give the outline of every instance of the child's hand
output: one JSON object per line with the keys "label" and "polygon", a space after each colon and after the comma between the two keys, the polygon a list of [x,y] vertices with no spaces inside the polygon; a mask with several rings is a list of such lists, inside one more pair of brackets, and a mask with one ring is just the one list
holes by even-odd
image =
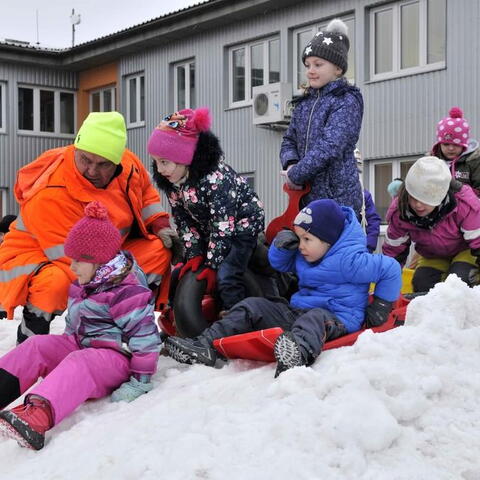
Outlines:
{"label": "child's hand", "polygon": [[366,312],[366,317],[365,321],[368,328],[380,326],[386,322],[390,313],[392,309],[393,303],[382,299],[378,297],[374,296],[373,302],[367,307]]}
{"label": "child's hand", "polygon": [[111,402],[121,402],[119,401],[131,402],[143,394],[147,393],[153,388],[153,384],[150,382],[145,383],[138,380],[133,376],[131,376],[129,381],[124,383],[116,390],[112,393],[111,398]]}
{"label": "child's hand", "polygon": [[197,272],[204,260],[202,256],[199,255],[194,257],[187,261],[183,267],[181,268],[179,276],[179,280],[190,270],[193,272]]}
{"label": "child's hand", "polygon": [[212,269],[208,267],[206,267],[201,273],[197,275],[196,279],[198,280],[202,280],[203,279],[207,281],[207,284],[206,293],[210,293],[214,290],[216,282],[216,272]]}
{"label": "child's hand", "polygon": [[284,229],[280,231],[275,237],[273,242],[275,247],[290,250],[294,250],[298,248],[299,244],[299,239],[297,235],[293,231]]}
{"label": "child's hand", "polygon": [[304,187],[300,185],[298,185],[294,183],[290,180],[288,175],[288,171],[293,165],[290,165],[287,169],[287,170],[281,170],[279,174],[285,177],[285,182],[288,188],[292,190],[303,190]]}

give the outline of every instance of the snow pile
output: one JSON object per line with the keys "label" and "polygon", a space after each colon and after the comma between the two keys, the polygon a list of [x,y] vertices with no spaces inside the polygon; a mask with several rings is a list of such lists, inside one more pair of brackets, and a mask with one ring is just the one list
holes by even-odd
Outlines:
{"label": "snow pile", "polygon": [[[409,305],[406,326],[382,334],[364,333],[353,347],[324,352],[312,368],[299,368],[283,373],[277,380],[273,380],[274,366],[239,360],[231,362],[222,369],[181,365],[168,358],[161,357],[153,391],[130,404],[111,404],[108,399],[87,402],[70,417],[47,434],[47,445],[40,453],[22,449],[13,441],[0,438],[0,463],[3,477],[13,479],[90,479],[94,478],[137,479],[248,479],[450,479],[479,480],[480,422],[480,315],[480,288],[470,289],[454,275],[425,296],[416,299]],[[0,353],[4,353],[14,346],[17,322],[0,321]],[[54,320],[54,333],[62,332],[62,320]]]}

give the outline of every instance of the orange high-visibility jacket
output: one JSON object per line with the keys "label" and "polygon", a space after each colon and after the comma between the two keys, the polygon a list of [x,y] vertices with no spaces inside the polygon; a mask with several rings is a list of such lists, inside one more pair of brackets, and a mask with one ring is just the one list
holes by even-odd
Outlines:
{"label": "orange high-visibility jacket", "polygon": [[[46,151],[35,160],[18,171],[14,194],[20,206],[20,215],[12,225],[0,247],[0,305],[8,314],[8,318],[12,318],[15,306],[26,304],[28,292],[28,279],[47,263],[52,263],[59,267],[73,280],[74,276],[69,267],[70,261],[65,257],[63,248],[65,239],[72,226],[84,216],[84,208],[87,203],[96,200],[102,202],[108,209],[110,220],[120,231],[124,240],[133,228],[135,235],[146,238],[156,238],[147,229],[160,217],[169,215],[161,208],[159,194],[152,185],[147,171],[139,159],[131,151],[126,150],[121,160],[122,172],[112,180],[105,189],[96,188],[80,174],[74,163],[74,145]],[[164,249],[155,253],[161,257],[171,255]]]}

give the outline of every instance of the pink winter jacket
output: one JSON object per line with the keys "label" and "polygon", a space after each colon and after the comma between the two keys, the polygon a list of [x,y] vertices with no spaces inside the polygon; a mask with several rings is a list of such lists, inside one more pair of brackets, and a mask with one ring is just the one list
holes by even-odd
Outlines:
{"label": "pink winter jacket", "polygon": [[463,250],[480,248],[480,201],[470,186],[464,184],[460,190],[454,194],[457,204],[455,208],[444,217],[431,229],[422,229],[400,218],[398,206],[398,198],[394,199],[387,212],[386,218],[388,226],[382,250],[385,255],[396,257],[402,253],[409,247],[410,243],[414,241],[416,251],[422,256],[428,258],[452,258]]}

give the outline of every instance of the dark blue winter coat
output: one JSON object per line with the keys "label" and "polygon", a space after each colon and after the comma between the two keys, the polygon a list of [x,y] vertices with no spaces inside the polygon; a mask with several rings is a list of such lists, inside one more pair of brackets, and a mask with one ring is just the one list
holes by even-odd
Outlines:
{"label": "dark blue winter coat", "polygon": [[337,316],[344,323],[349,333],[360,329],[365,317],[365,310],[368,303],[369,287],[371,282],[376,283],[375,295],[387,301],[395,301],[399,296],[402,282],[400,264],[392,258],[384,255],[367,253],[365,235],[352,209],[348,207],[341,207],[346,214],[345,227],[338,241],[330,248],[322,259],[313,263],[307,262],[298,250],[279,249],[272,244],[269,249],[269,259],[272,266],[279,271],[296,273],[299,281],[299,290],[291,298],[291,306],[299,308],[324,308]]}
{"label": "dark blue winter coat", "polygon": [[367,247],[370,252],[372,252],[376,250],[380,229],[381,218],[377,211],[371,194],[368,190],[364,190],[365,208],[366,227],[367,243]]}
{"label": "dark blue winter coat", "polygon": [[318,199],[327,198],[335,200],[341,205],[351,206],[359,216],[362,206],[362,190],[358,175],[357,165],[353,153],[359,136],[363,114],[363,100],[359,89],[342,78],[331,82],[319,89],[309,89],[307,93],[297,104],[293,112],[290,125],[283,138],[280,154],[280,159],[284,170],[291,164],[296,164],[289,171],[288,176],[291,181],[299,185],[310,184],[312,189],[305,199],[305,203]]}

